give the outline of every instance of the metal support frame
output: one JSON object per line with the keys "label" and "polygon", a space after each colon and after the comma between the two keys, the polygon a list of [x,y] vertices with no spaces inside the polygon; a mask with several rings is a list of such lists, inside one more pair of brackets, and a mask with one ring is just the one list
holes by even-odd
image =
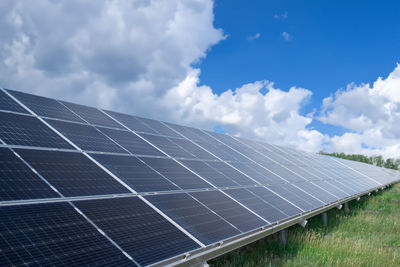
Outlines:
{"label": "metal support frame", "polygon": [[322,215],[323,224],[326,228],[328,225],[328,216],[326,212],[323,212]]}
{"label": "metal support frame", "polygon": [[349,209],[348,202],[345,202],[344,205],[346,214],[347,212],[348,214],[350,210]]}
{"label": "metal support frame", "polygon": [[195,250],[189,253],[184,259],[180,256],[174,257],[152,265],[153,267],[158,266],[202,266],[201,264],[212,259],[249,244],[265,237],[279,232],[284,229],[327,211],[331,209],[339,206],[359,197],[375,191],[376,187],[371,189],[341,200],[335,202],[317,209],[304,213],[300,216],[289,219],[267,227],[263,227],[225,240],[222,244],[218,243],[212,244],[206,247]]}
{"label": "metal support frame", "polygon": [[287,239],[287,229],[282,229],[280,232],[280,243],[284,248],[286,247]]}

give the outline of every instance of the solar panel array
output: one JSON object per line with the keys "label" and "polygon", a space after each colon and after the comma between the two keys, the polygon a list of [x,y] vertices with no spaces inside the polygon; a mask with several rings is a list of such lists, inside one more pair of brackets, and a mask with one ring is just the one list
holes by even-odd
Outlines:
{"label": "solar panel array", "polygon": [[206,249],[210,246],[245,236],[256,229],[267,228],[352,197],[400,181],[399,172],[380,168],[361,163],[346,161],[211,132],[65,102],[6,89],[1,89],[0,97],[0,266],[51,265],[65,265],[144,266],[162,263],[173,258],[180,259],[189,253]]}

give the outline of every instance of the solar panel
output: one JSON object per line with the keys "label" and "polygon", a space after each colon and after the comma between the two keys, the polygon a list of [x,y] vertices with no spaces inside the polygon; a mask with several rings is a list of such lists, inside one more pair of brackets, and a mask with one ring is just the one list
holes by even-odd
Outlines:
{"label": "solar panel", "polygon": [[5,93],[1,90],[0,91],[0,110],[17,112],[22,113],[28,113],[28,111],[27,111],[10,97]]}
{"label": "solar panel", "polygon": [[154,158],[140,157],[146,164],[158,172],[178,186],[183,189],[199,189],[212,188],[212,186],[204,181],[200,178],[194,174],[171,159],[161,158]]}
{"label": "solar panel", "polygon": [[141,136],[161,150],[167,154],[172,157],[181,158],[195,158],[195,156],[176,144],[170,139],[166,137],[162,136],[144,134],[140,134]]}
{"label": "solar panel", "polygon": [[177,186],[172,183],[137,158],[132,156],[123,156],[100,154],[89,154],[109,170],[133,189],[138,192],[154,192],[163,191],[180,190]]}
{"label": "solar panel", "polygon": [[164,154],[139,137],[132,133],[132,132],[107,128],[97,127],[101,132],[116,142],[127,150],[133,154],[141,155],[160,156],[165,156]]}
{"label": "solar panel", "polygon": [[144,124],[148,126],[152,129],[156,131],[158,134],[166,136],[171,137],[181,138],[182,136],[177,133],[162,123],[162,122],[150,119],[138,117],[135,117]]}
{"label": "solar panel", "polygon": [[228,177],[240,185],[254,185],[258,184],[240,172],[223,162],[208,162],[207,164],[218,171],[219,172]]}
{"label": "solar panel", "polygon": [[14,145],[55,148],[68,149],[72,149],[74,148],[39,120],[36,118],[31,116],[0,112],[0,139],[7,144]]}
{"label": "solar panel", "polygon": [[326,203],[331,203],[337,201],[339,198],[331,193],[330,193],[315,185],[310,182],[301,182],[299,183],[295,183],[296,186],[302,189],[306,192],[310,194],[320,200]]}
{"label": "solar panel", "polygon": [[293,204],[291,203],[287,200],[282,197],[284,196],[279,196],[267,189],[263,187],[255,187],[253,188],[249,188],[248,190],[271,205],[277,208],[281,211],[286,214],[290,217],[300,214],[302,211],[297,207]]}
{"label": "solar panel", "polygon": [[240,234],[239,230],[235,228],[229,223],[219,216],[194,199],[189,195],[185,193],[181,193],[177,194],[155,195],[144,197],[159,209],[168,216],[203,243],[208,245],[231,237]]}
{"label": "solar panel", "polygon": [[16,149],[16,152],[25,160],[41,175],[60,192],[65,196],[85,196],[124,193],[131,193],[128,190],[94,163],[81,153],[71,152],[49,151],[25,149]]}
{"label": "solar panel", "polygon": [[170,123],[165,123],[166,125],[187,138],[190,140],[197,142],[202,142],[214,144],[220,144],[220,142],[209,136],[209,135],[198,129],[193,128],[185,126],[178,125]]}
{"label": "solar panel", "polygon": [[96,200],[81,201],[75,202],[76,206],[125,251],[140,265],[149,265],[198,248],[200,246],[141,200],[136,197],[130,197],[128,198],[123,198]]}
{"label": "solar panel", "polygon": [[278,176],[258,165],[250,162],[251,163],[232,162],[231,165],[238,169],[242,172],[258,182],[264,185],[273,184],[285,183],[285,181]]}
{"label": "solar panel", "polygon": [[26,199],[51,198],[60,196],[54,191],[43,181],[15,155],[12,151],[7,148],[0,148],[0,201],[5,201]]}
{"label": "solar panel", "polygon": [[[218,254],[220,248],[232,249],[259,236],[267,235],[271,227],[286,227],[299,221],[304,216],[313,216],[323,208],[327,209],[386,185],[400,180],[400,172],[385,170],[361,163],[356,163],[245,139],[124,114],[55,100],[14,91],[0,89],[0,266],[66,265],[117,266],[164,264],[197,263],[207,253]],[[22,106],[28,107],[34,114],[29,114]]]}
{"label": "solar panel", "polygon": [[239,202],[256,213],[262,217],[270,223],[273,223],[279,221],[288,217],[289,216],[280,210],[269,203],[263,200],[254,194],[250,191],[246,189],[232,189],[223,191],[226,193]]}
{"label": "solar panel", "polygon": [[334,180],[327,180],[329,181],[324,180],[320,180],[318,181],[313,181],[313,183],[317,185],[327,191],[330,192],[341,199],[345,198],[351,195],[350,193],[346,192],[344,186],[340,186],[340,185],[334,182]]}
{"label": "solar panel", "polygon": [[147,133],[154,134],[158,134],[158,133],[147,125],[140,121],[137,117],[130,115],[125,114],[111,111],[105,110],[106,113],[121,123],[126,127],[133,131]]}
{"label": "solar panel", "polygon": [[63,105],[61,103],[54,99],[34,95],[16,91],[9,90],[9,93],[15,97],[31,110],[35,113],[40,116],[71,121],[84,123],[85,122],[69,110]]}
{"label": "solar panel", "polygon": [[192,196],[230,223],[242,232],[247,232],[266,225],[269,224],[233,200],[222,193],[218,191],[207,191],[205,192],[198,192],[190,193]]}
{"label": "solar panel", "polygon": [[128,258],[102,235],[68,203],[50,203],[48,204],[42,204],[0,207],[0,266],[68,266],[99,265],[110,266],[114,265],[125,266],[134,266],[133,262]]}
{"label": "solar panel", "polygon": [[96,125],[117,128],[124,128],[121,125],[109,117],[99,110],[99,109],[87,106],[62,101],[63,104],[68,108],[77,114],[86,121],[94,125]]}
{"label": "solar panel", "polygon": [[106,136],[99,131],[93,126],[75,123],[71,123],[62,121],[51,120],[47,119],[46,121],[53,127],[65,136],[81,149],[87,151],[111,152],[116,153],[121,153],[128,154],[125,150],[119,146]]}
{"label": "solar panel", "polygon": [[223,187],[238,186],[241,184],[239,184],[233,180],[228,176],[227,176],[213,168],[204,161],[194,160],[179,160],[179,163],[180,162],[200,176],[217,187]]}
{"label": "solar panel", "polygon": [[324,203],[316,198],[311,196],[303,191],[297,188],[290,184],[283,184],[279,185],[275,185],[267,186],[267,188],[271,189],[271,190],[289,201],[293,204],[305,211],[311,210],[315,209],[324,205]]}

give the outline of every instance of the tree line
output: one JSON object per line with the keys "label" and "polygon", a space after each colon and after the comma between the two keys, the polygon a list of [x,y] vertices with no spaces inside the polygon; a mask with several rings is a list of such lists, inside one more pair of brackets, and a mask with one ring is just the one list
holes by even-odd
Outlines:
{"label": "tree line", "polygon": [[386,160],[381,156],[367,156],[359,154],[352,154],[338,153],[336,152],[332,153],[328,153],[321,151],[320,150],[319,154],[331,156],[344,159],[362,162],[369,164],[370,164],[381,167],[398,170],[400,165],[400,159],[387,158]]}

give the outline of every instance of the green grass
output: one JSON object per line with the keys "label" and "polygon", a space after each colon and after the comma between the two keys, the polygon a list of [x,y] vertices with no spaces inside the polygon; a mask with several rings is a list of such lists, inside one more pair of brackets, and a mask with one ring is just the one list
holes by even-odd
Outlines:
{"label": "green grass", "polygon": [[224,255],[209,262],[210,266],[400,266],[400,183],[388,189],[364,199],[360,202],[355,201],[349,202],[350,213],[346,214],[343,210],[332,209],[328,213],[328,227],[323,227],[322,216],[318,215],[308,220],[306,229],[296,225],[288,228],[287,244],[285,248],[281,246],[278,235],[272,235],[240,249]]}

